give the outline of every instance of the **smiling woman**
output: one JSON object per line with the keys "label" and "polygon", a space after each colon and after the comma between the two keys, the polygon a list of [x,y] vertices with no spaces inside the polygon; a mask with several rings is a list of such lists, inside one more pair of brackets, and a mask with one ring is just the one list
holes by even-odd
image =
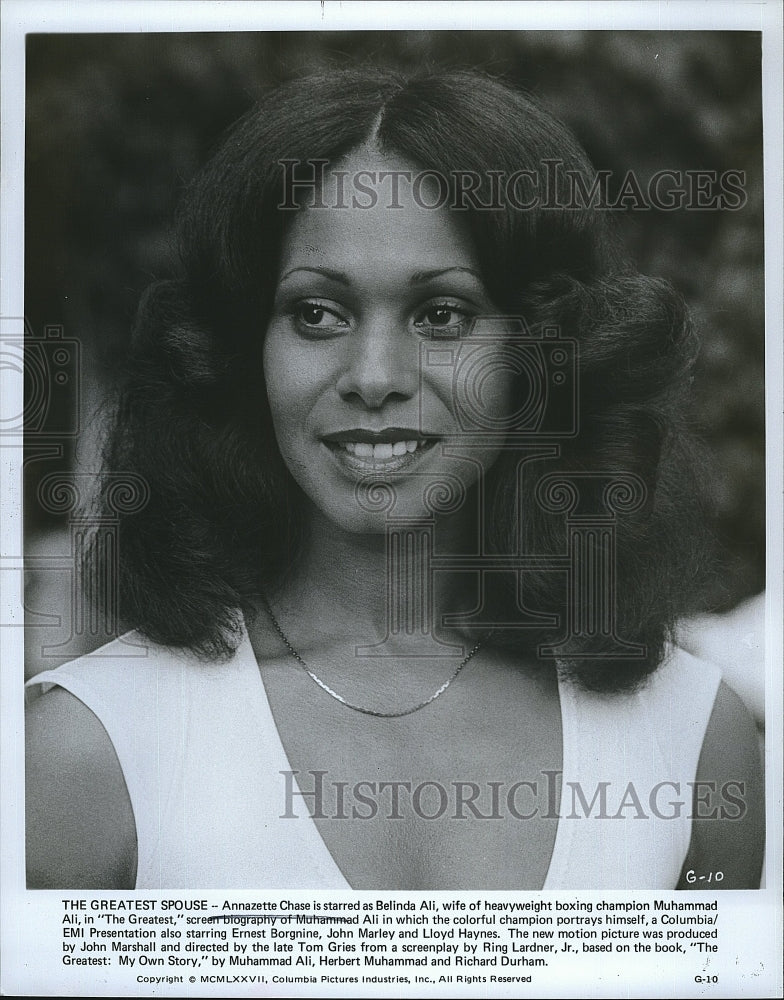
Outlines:
{"label": "smiling woman", "polygon": [[[318,513],[347,531],[384,531],[385,510],[368,510],[357,503],[356,488],[367,476],[394,475],[396,516],[426,517],[421,476],[457,475],[463,487],[469,487],[481,468],[488,471],[498,454],[501,442],[494,436],[485,441],[478,465],[448,452],[463,437],[454,406],[457,396],[452,366],[422,366],[420,347],[430,339],[451,340],[465,350],[474,346],[475,319],[497,312],[489,297],[469,235],[448,208],[427,211],[405,194],[393,211],[383,200],[370,207],[351,205],[327,211],[303,207],[287,230],[281,253],[281,271],[264,345],[265,382],[278,446],[289,470]],[[366,144],[336,165],[334,174],[378,176],[412,168]],[[514,411],[511,371],[502,367],[482,393],[488,417],[504,418]],[[503,345],[501,340],[484,346],[484,354],[498,354]]]}
{"label": "smiling woman", "polygon": [[[680,390],[694,354],[688,318],[666,284],[637,275],[625,263],[601,209],[573,194],[591,190],[595,175],[573,135],[526,96],[476,73],[406,76],[364,69],[285,84],[240,121],[187,194],[179,220],[180,273],[151,289],[143,302],[105,459],[107,502],[112,472],[133,472],[148,482],[149,503],[121,517],[120,596],[130,634],[86,658],[33,679],[48,692],[30,708],[28,855],[30,885],[45,887],[518,889],[699,887],[699,871],[722,872],[724,888],[757,885],[761,858],[761,788],[754,727],[716,669],[671,645],[671,629],[697,598],[700,572],[699,519]],[[146,654],[128,659],[129,642]]]}

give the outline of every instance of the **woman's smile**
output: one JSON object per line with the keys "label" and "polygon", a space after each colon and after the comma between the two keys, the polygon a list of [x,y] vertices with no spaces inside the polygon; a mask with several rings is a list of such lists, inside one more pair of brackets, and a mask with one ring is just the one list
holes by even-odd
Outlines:
{"label": "woman's smile", "polygon": [[[405,197],[397,207],[321,209],[304,206],[296,214],[285,237],[275,301],[264,345],[265,380],[279,448],[291,474],[317,509],[349,531],[381,531],[380,515],[363,510],[356,500],[356,484],[366,477],[388,476],[396,496],[396,513],[414,516],[427,514],[421,496],[429,478],[457,477],[465,490],[495,461],[500,445],[496,436],[478,449],[474,440],[470,458],[443,446],[460,442],[459,402],[467,393],[459,381],[459,362],[465,346],[497,354],[503,345],[495,341],[479,347],[472,334],[478,319],[495,312],[484,285],[476,253],[465,229],[448,209],[426,210]],[[490,390],[483,384],[481,405],[501,417],[511,409],[512,381],[502,364]],[[344,170],[393,170],[406,166],[372,148],[362,148],[334,168]]]}
{"label": "woman's smile", "polygon": [[437,443],[439,439],[435,437],[422,437],[418,430],[407,428],[388,428],[377,432],[359,429],[325,435],[324,443],[336,460],[346,472],[364,475],[406,471],[418,465]]}

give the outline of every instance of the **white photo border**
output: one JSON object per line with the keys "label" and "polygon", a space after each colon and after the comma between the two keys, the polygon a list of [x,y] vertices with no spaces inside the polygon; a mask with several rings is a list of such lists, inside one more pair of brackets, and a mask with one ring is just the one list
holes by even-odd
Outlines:
{"label": "white photo border", "polygon": [[[122,0],[3,0],[0,10],[2,21],[2,191],[0,317],[5,324],[23,317],[25,38],[27,32],[342,31],[365,29],[410,30],[546,30],[760,31],[762,42],[765,185],[767,518],[766,693],[766,778],[768,829],[767,888],[723,895],[720,905],[733,918],[737,965],[723,961],[722,983],[709,988],[670,977],[666,969],[645,988],[622,962],[592,987],[584,981],[536,992],[540,996],[781,996],[782,864],[782,691],[784,580],[783,523],[784,393],[782,275],[784,271],[782,193],[782,4],[776,0],[741,5],[733,2],[608,2],[438,3],[304,2],[300,3]],[[59,936],[61,914],[55,905],[63,893],[27,892],[24,879],[22,628],[0,627],[0,703],[2,707],[2,827],[0,992],[9,995],[115,995],[117,982],[106,976],[85,977],[41,958],[37,945],[47,936]],[[22,448],[0,446],[1,512],[0,569],[21,567],[22,542],[21,491]],[[0,573],[0,605],[5,623],[21,623],[23,616],[18,572]],[[4,366],[1,373],[4,412],[22,412],[22,374]],[[137,986],[132,995],[189,995],[189,990]],[[210,991],[213,996],[261,996],[260,991],[241,988]],[[514,995],[513,988],[482,988],[461,995]],[[301,995],[367,995],[338,987],[328,993],[323,987],[317,992],[302,990]],[[401,996],[400,988],[377,988],[377,995]],[[291,988],[262,995],[293,995]],[[438,995],[432,988],[408,996]]]}

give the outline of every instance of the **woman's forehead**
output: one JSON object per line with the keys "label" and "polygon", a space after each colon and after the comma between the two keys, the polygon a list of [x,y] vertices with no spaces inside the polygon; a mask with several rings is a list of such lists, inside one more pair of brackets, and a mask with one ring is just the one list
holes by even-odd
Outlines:
{"label": "woman's forehead", "polygon": [[426,212],[413,207],[398,211],[349,209],[323,211],[310,209],[298,212],[285,237],[281,259],[281,274],[291,268],[320,264],[347,273],[373,271],[379,276],[398,273],[414,275],[418,272],[458,267],[479,270],[478,258],[467,235],[451,216],[448,209]]}
{"label": "woman's forehead", "polygon": [[295,209],[282,246],[281,271],[315,262],[345,269],[383,268],[387,271],[417,271],[453,267],[478,268],[478,259],[465,223],[465,216],[446,204],[438,206],[438,179],[399,157],[364,147],[326,169],[323,184],[308,206]]}

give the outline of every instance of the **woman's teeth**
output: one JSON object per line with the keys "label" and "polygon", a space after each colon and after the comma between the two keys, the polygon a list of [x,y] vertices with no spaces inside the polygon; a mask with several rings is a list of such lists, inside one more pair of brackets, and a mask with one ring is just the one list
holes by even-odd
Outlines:
{"label": "woman's teeth", "polygon": [[351,454],[361,458],[371,458],[375,460],[384,460],[405,455],[407,452],[412,453],[419,447],[420,442],[413,440],[390,443],[371,444],[367,442],[340,442],[340,446]]}

